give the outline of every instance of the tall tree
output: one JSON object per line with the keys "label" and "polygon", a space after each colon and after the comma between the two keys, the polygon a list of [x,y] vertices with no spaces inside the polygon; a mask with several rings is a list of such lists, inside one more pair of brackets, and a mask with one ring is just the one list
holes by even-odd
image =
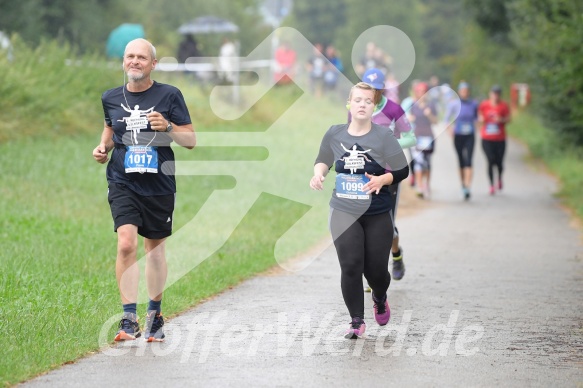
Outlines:
{"label": "tall tree", "polygon": [[[197,17],[211,15],[227,19],[239,26],[239,33],[228,35],[239,41],[241,46],[241,53],[245,55],[252,50],[263,40],[270,30],[263,22],[259,13],[259,0],[220,1],[210,2],[206,0],[174,0],[170,8],[167,3],[156,0],[142,0],[140,9],[136,10],[127,7],[128,19],[137,12],[141,16],[136,22],[142,22],[148,36],[160,46],[161,55],[171,56],[176,54],[176,48],[181,37],[177,33],[179,26]],[[214,56],[218,55],[220,45],[224,34],[203,34],[195,36],[201,45],[202,54],[206,56]]]}
{"label": "tall tree", "polygon": [[[385,0],[369,0],[364,7],[362,2],[357,0],[345,0],[347,4],[347,17],[346,26],[339,33],[340,40],[338,46],[342,48],[343,57],[350,65],[353,45],[364,32],[376,26],[389,26],[397,28],[404,32],[413,45],[415,54],[414,68],[412,73],[401,88],[402,91],[407,89],[410,82],[413,78],[429,76],[430,72],[427,66],[426,55],[427,51],[426,44],[422,36],[423,20],[421,16],[420,0],[412,0],[405,3],[392,1],[389,5]],[[379,46],[391,46],[392,36],[380,36],[375,39],[375,43]],[[397,63],[401,60],[405,53],[384,48],[389,56]],[[351,77],[355,78],[354,72],[347,72]],[[364,53],[364,46],[359,48]],[[348,70],[351,66],[346,66]]]}
{"label": "tall tree", "polygon": [[464,30],[470,19],[468,13],[461,2],[445,0],[422,0],[423,38],[427,46],[427,53],[429,66],[432,72],[442,80],[452,81],[451,77],[454,69],[458,54],[462,46],[464,34]]}
{"label": "tall tree", "polygon": [[583,36],[583,2],[572,0],[515,0],[510,8],[514,15],[513,24],[513,38],[520,50],[525,78],[530,82],[534,93],[533,100],[544,121],[551,127],[558,130],[570,139],[583,145],[583,46],[580,41]]}
{"label": "tall tree", "polygon": [[286,20],[285,24],[294,27],[313,43],[320,43],[324,45],[333,44],[337,44],[338,40],[338,31],[346,26],[346,0],[321,0],[317,1],[303,0],[295,0],[294,3],[291,17]]}
{"label": "tall tree", "polygon": [[9,33],[19,33],[26,42],[37,44],[43,39],[58,39],[71,43],[82,51],[91,51],[101,49],[101,44],[106,38],[111,26],[109,22],[114,19],[108,16],[112,9],[112,5],[109,0],[86,0],[82,2],[72,2],[65,0],[21,0],[17,2],[6,0],[0,0],[0,26]]}
{"label": "tall tree", "polygon": [[[549,127],[558,131],[571,141],[583,145],[583,55],[583,47],[580,40],[583,35],[583,3],[575,0],[490,0],[484,1],[466,0],[466,3],[486,37],[480,43],[481,57],[489,60],[480,62],[473,60],[473,70],[481,70],[485,77],[490,77],[498,71],[498,82],[528,82],[531,88],[536,112],[546,123]],[[468,41],[464,46],[464,51],[470,51],[475,42]],[[459,64],[467,69],[469,55]],[[500,73],[500,69],[511,70]]]}
{"label": "tall tree", "polygon": [[501,0],[464,0],[467,8],[471,15],[480,27],[485,30],[488,35],[494,40],[501,43],[509,43],[509,34],[511,30],[511,25],[510,16],[508,10],[508,5],[513,1]]}
{"label": "tall tree", "polygon": [[[227,18],[239,25],[241,31],[235,36],[241,43],[241,51],[245,53],[253,49],[269,32],[269,28],[263,26],[258,10],[259,0],[241,0],[234,2],[209,2],[205,0],[174,0],[171,5],[157,0],[143,0],[137,7],[135,3],[110,0],[87,0],[74,2],[67,0],[0,0],[0,30],[9,33],[19,33],[26,42],[37,44],[43,39],[58,39],[71,44],[82,51],[104,51],[106,40],[111,30],[122,23],[138,23],[144,26],[146,37],[152,39],[160,49],[162,55],[174,55],[180,37],[176,31],[180,25],[198,16],[211,15]],[[221,39],[219,34],[200,37],[207,42],[207,51],[202,53],[209,56],[217,55]]]}

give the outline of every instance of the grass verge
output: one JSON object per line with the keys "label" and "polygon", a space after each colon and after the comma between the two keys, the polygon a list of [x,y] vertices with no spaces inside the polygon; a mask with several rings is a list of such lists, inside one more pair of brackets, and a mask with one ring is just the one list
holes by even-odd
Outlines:
{"label": "grass verge", "polygon": [[512,123],[509,127],[510,134],[523,142],[527,145],[534,160],[541,161],[560,181],[560,189],[557,194],[566,206],[572,209],[579,219],[583,219],[583,178],[583,148],[574,146],[558,136],[550,129],[545,127],[538,118],[527,112],[522,111],[515,114]]}

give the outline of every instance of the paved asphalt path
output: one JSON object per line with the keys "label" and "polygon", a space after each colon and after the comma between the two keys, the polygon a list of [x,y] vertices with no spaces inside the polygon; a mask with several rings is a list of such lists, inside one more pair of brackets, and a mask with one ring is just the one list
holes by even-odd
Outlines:
{"label": "paved asphalt path", "polygon": [[506,159],[507,169],[504,191],[494,196],[488,195],[483,153],[478,141],[474,157],[476,173],[472,200],[462,201],[454,151],[450,139],[444,136],[438,140],[434,163],[433,192],[430,202],[418,200],[405,188],[402,216],[397,219],[405,254],[406,276],[400,281],[393,281],[389,290],[392,319],[386,327],[379,327],[372,316],[371,294],[365,294],[367,338],[356,341],[345,340],[341,335],[349,320],[340,292],[338,264],[333,247],[328,246],[305,270],[295,273],[280,271],[256,277],[169,321],[166,326],[167,342],[147,345],[141,340],[112,347],[30,381],[26,386],[206,386],[311,387],[450,386],[583,387],[583,253],[580,230],[572,226],[572,220],[553,196],[557,186],[553,179],[524,163],[525,148],[515,142],[510,142]]}

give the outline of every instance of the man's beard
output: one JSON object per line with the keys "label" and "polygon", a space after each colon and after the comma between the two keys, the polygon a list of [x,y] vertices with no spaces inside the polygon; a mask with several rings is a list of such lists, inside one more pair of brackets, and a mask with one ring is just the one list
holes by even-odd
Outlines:
{"label": "man's beard", "polygon": [[145,74],[142,72],[139,73],[133,72],[128,71],[127,74],[129,80],[135,82],[143,80],[145,78]]}

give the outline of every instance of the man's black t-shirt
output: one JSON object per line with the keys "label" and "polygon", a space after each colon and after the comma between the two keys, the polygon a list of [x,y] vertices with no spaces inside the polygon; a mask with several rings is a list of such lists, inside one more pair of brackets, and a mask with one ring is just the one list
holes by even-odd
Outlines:
{"label": "man's black t-shirt", "polygon": [[[106,173],[108,183],[118,183],[123,184],[138,194],[146,196],[167,195],[176,193],[174,154],[170,146],[172,139],[167,133],[152,130],[146,118],[146,114],[156,111],[162,114],[164,118],[177,125],[184,125],[192,123],[182,93],[174,86],[155,82],[147,91],[132,93],[124,86],[108,90],[102,94],[102,102],[105,118],[105,123],[113,128],[114,133],[113,138],[115,145]],[[142,173],[136,172],[126,173],[124,162],[126,154],[126,147],[131,145],[151,146],[156,148],[158,156],[158,166],[157,173]]]}

